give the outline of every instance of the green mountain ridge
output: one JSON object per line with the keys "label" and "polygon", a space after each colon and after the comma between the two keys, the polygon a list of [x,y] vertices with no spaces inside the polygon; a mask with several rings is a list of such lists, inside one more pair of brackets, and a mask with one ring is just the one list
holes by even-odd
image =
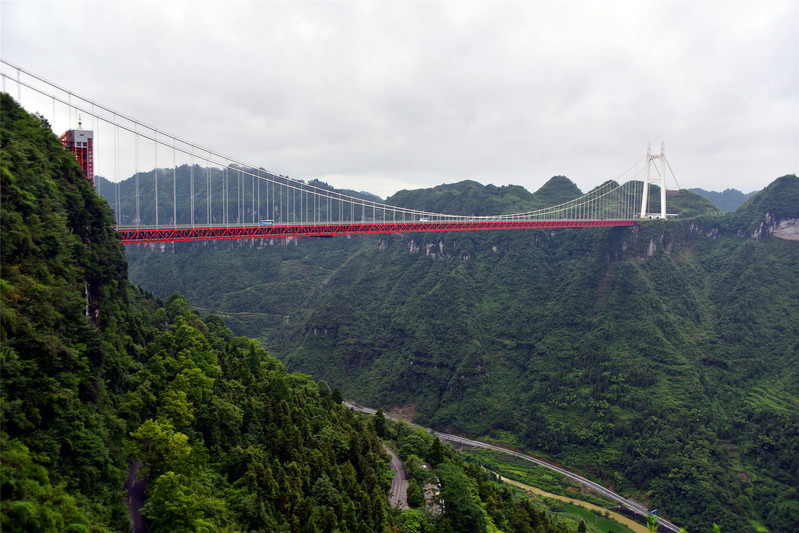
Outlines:
{"label": "green mountain ridge", "polygon": [[[0,94],[0,230],[0,365],[0,530],[12,532],[44,532],[131,531],[131,519],[125,505],[131,501],[123,486],[128,471],[147,474],[134,480],[139,488],[146,483],[146,501],[139,511],[148,521],[148,531],[277,531],[294,533],[328,531],[369,533],[377,531],[444,533],[474,531],[565,533],[576,528],[575,518],[553,516],[543,504],[521,497],[424,431],[402,424],[387,424],[380,416],[368,421],[341,404],[341,392],[301,374],[291,373],[252,340],[234,336],[218,316],[200,317],[178,293],[161,301],[127,281],[127,266],[109,207],[90,187],[73,156],[64,150],[44,119],[28,114],[5,93]],[[415,474],[410,489],[416,506],[423,505],[421,482],[437,479],[446,506],[440,514],[417,509],[400,513],[387,506],[391,476],[380,436],[394,439]]]}
{"label": "green mountain ridge", "polygon": [[[160,254],[145,246],[127,248],[132,276],[146,288],[157,291],[160,284],[199,296],[192,301],[221,314],[236,331],[259,337],[286,360],[288,366],[340,387],[347,397],[368,405],[411,409],[417,422],[450,431],[507,442],[589,473],[627,495],[646,501],[689,530],[701,530],[715,520],[727,531],[750,531],[754,522],[775,531],[791,531],[797,523],[796,493],[799,449],[797,347],[799,254],[796,244],[769,236],[778,221],[799,217],[796,176],[784,176],[732,214],[722,215],[706,200],[686,190],[668,200],[685,219],[641,222],[633,228],[539,231],[392,235],[336,239],[332,242],[288,241],[170,245]],[[492,187],[468,181],[421,191],[402,191],[385,202],[439,211],[494,209],[500,212],[531,209],[538,195],[513,187]],[[559,178],[551,186],[563,193],[552,201],[577,193]]]}
{"label": "green mountain ridge", "polygon": [[44,120],[27,114],[6,94],[0,94],[1,129],[2,250],[0,354],[2,358],[0,457],[1,478],[0,527],[9,532],[129,531],[131,527],[123,487],[130,462],[140,462],[147,475],[147,500],[140,512],[149,519],[149,531],[297,531],[304,530],[380,531],[387,525],[387,459],[374,429],[340,404],[340,393],[299,374],[292,374],[250,339],[236,338],[217,316],[201,319],[178,294],[160,302],[128,282],[123,250],[112,224],[112,212],[84,178],[74,157],[65,151]]}

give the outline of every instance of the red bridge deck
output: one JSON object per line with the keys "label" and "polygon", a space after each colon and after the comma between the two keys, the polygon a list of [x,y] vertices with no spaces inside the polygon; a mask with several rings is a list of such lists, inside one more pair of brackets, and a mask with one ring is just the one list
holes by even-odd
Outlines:
{"label": "red bridge deck", "polygon": [[138,228],[125,227],[118,229],[123,244],[140,243],[265,238],[292,237],[333,237],[339,235],[348,235],[394,233],[490,230],[572,228],[597,227],[631,226],[635,224],[635,220],[553,220],[531,221],[484,221],[424,222],[334,223],[330,224],[300,225],[266,225],[189,227],[155,228],[142,227]]}

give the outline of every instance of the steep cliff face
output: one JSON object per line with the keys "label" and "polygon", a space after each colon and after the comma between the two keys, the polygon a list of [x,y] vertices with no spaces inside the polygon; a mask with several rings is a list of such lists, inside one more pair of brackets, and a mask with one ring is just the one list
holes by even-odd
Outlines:
{"label": "steep cliff face", "polygon": [[740,236],[761,239],[773,234],[781,226],[788,228],[795,226],[795,219],[799,217],[799,178],[794,175],[786,175],[774,181],[765,189],[751,198],[736,210],[731,217],[732,224],[738,226],[737,231]]}
{"label": "steep cliff face", "polygon": [[774,224],[771,234],[782,239],[794,241],[799,241],[799,218],[787,218],[779,221],[779,223]]}
{"label": "steep cliff face", "polygon": [[744,229],[738,230],[741,237],[749,237],[757,240],[761,240],[772,236],[787,240],[799,240],[799,219],[795,218],[784,218],[780,219],[774,216],[773,212],[766,212],[761,222],[754,230],[748,231]]}

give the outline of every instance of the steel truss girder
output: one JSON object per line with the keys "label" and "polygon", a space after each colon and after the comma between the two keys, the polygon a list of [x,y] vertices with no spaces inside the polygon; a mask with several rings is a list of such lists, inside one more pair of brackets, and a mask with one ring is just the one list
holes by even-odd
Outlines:
{"label": "steel truss girder", "polygon": [[396,222],[350,223],[299,225],[265,225],[218,227],[202,227],[150,228],[146,227],[118,229],[123,244],[237,239],[297,237],[329,237],[347,235],[424,232],[471,231],[490,230],[539,229],[633,226],[636,220],[558,220],[504,221],[494,221],[418,222]]}

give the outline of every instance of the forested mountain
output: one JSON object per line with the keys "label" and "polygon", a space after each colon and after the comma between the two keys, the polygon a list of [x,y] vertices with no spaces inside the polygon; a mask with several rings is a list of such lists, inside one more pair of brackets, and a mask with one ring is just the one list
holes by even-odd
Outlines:
{"label": "forested mountain", "polygon": [[[144,473],[135,483],[146,483],[146,502],[141,509],[150,531],[419,532],[483,531],[565,533],[576,528],[576,522],[555,517],[541,504],[517,496],[422,430],[411,431],[407,424],[387,424],[381,416],[368,421],[341,404],[341,392],[301,374],[291,374],[254,341],[234,335],[218,316],[201,318],[178,293],[162,301],[128,282],[126,261],[107,205],[90,187],[73,156],[64,150],[44,119],[27,114],[6,94],[0,94],[0,186],[2,191],[0,278],[0,530],[14,532],[130,531],[131,525],[123,484],[129,471]],[[434,476],[441,489],[440,513],[391,511],[387,497],[391,476],[379,434],[402,446],[402,455],[431,462],[424,475]]]}
{"label": "forested mountain", "polygon": [[707,199],[725,213],[734,211],[747,200],[756,194],[755,192],[745,194],[736,189],[726,189],[721,192],[713,191],[709,191],[699,188],[691,188],[689,190]]}
{"label": "forested mountain", "polygon": [[744,531],[752,527],[744,517],[756,517],[776,532],[796,528],[799,508],[796,495],[799,449],[799,305],[799,249],[795,243],[769,237],[761,228],[771,220],[799,217],[799,179],[785,176],[776,182],[736,217],[641,223],[634,229],[433,235],[384,238],[350,258],[313,297],[313,312],[287,361],[290,366],[323,377],[369,405],[406,406],[422,424],[510,442],[588,471],[621,491],[650,502],[681,524],[695,530],[715,520],[727,530]]}
{"label": "forested mountain", "polygon": [[[799,527],[799,462],[799,313],[799,246],[771,235],[780,224],[799,217],[799,179],[785,175],[734,214],[722,216],[707,200],[685,190],[669,198],[669,212],[680,211],[680,219],[640,222],[634,228],[392,235],[321,241],[287,240],[129,247],[132,277],[150,290],[191,294],[195,304],[221,314],[235,330],[260,337],[292,367],[339,386],[346,396],[368,405],[405,409],[418,422],[454,432],[502,441],[560,461],[651,505],[690,530],[702,531],[715,521],[728,531],[790,531]],[[537,196],[517,187],[484,186],[468,181],[424,191],[403,191],[385,201],[443,212],[508,212],[538,207]],[[547,183],[553,203],[580,193],[560,176]]]}
{"label": "forested mountain", "polygon": [[235,337],[217,316],[201,319],[180,296],[173,295],[163,303],[128,283],[123,249],[112,226],[112,212],[81,175],[77,162],[63,149],[44,121],[26,114],[6,94],[2,95],[2,416],[2,531],[47,531],[130,530],[123,489],[129,461],[139,460],[148,476],[147,502],[142,510],[153,531],[311,530],[380,531],[387,522],[386,458],[374,429],[341,405],[340,394],[301,375],[291,374],[253,341]]}

